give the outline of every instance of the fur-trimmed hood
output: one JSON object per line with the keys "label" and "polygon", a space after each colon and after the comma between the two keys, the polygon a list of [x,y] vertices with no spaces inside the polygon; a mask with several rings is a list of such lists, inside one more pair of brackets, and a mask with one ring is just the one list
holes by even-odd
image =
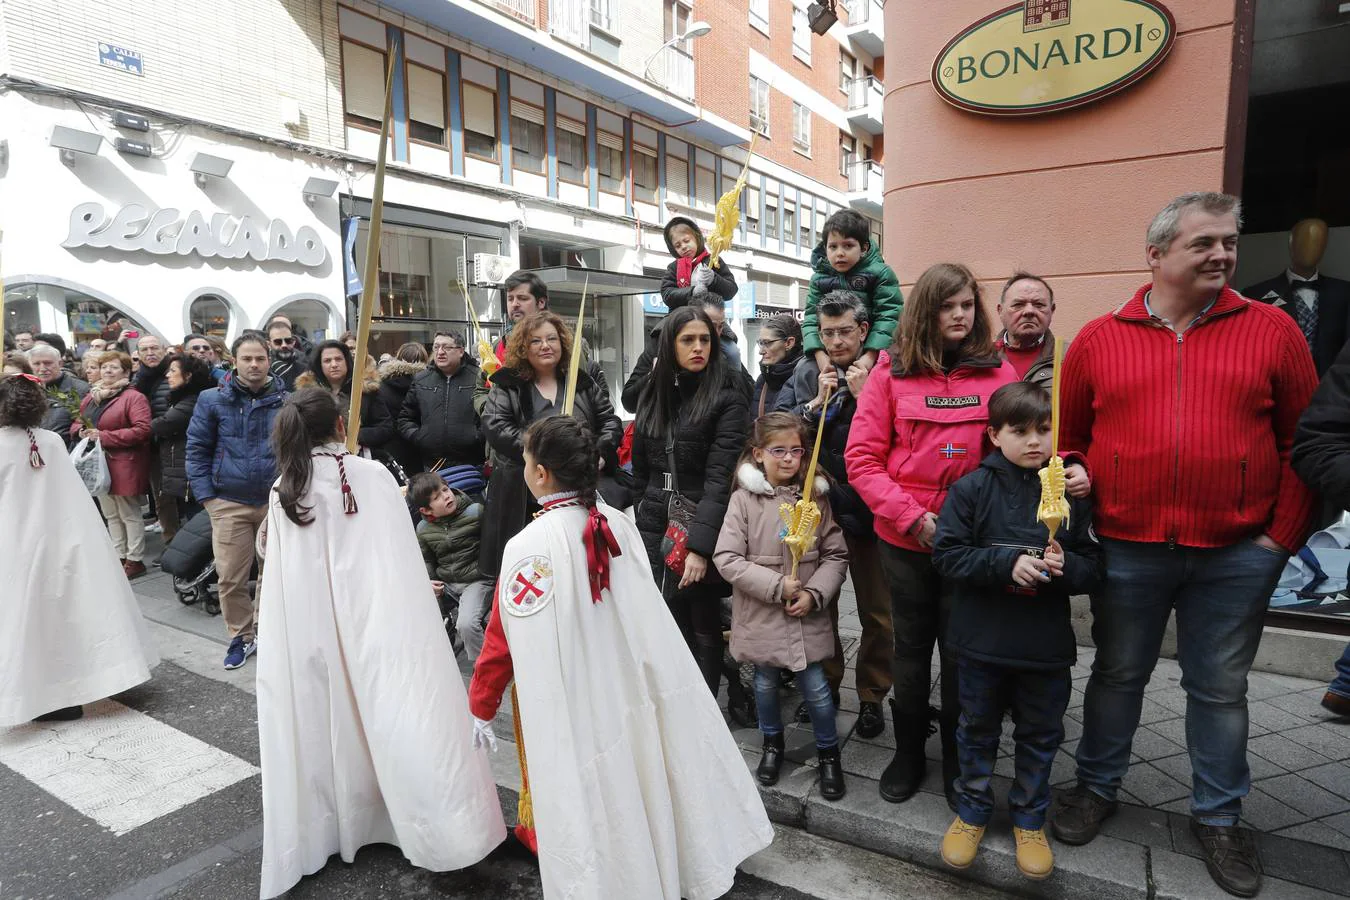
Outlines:
{"label": "fur-trimmed hood", "polygon": [[[294,386],[296,390],[313,387],[325,387],[311,371],[306,371],[297,377]],[[377,394],[380,384],[378,380],[365,379],[362,383],[362,395]]]}
{"label": "fur-trimmed hood", "polygon": [[395,358],[387,361],[379,366],[379,376],[382,381],[386,381],[399,377],[405,377],[410,379],[426,369],[427,365],[423,363],[411,363]]}
{"label": "fur-trimmed hood", "polygon": [[[737,480],[740,487],[751,493],[767,496],[773,496],[777,491],[768,481],[763,471],[757,466],[750,462],[745,462],[737,469]],[[828,479],[822,475],[817,475],[815,479],[815,496],[822,496],[828,495],[830,485]]]}

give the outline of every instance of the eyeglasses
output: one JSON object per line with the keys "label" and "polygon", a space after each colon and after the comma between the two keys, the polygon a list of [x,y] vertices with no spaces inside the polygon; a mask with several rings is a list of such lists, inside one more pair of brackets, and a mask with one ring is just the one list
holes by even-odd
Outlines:
{"label": "eyeglasses", "polygon": [[187,348],[189,352],[209,352],[209,345],[192,345]]}
{"label": "eyeglasses", "polygon": [[778,343],[783,342],[784,339],[761,339],[755,342],[759,348],[763,350],[767,350],[775,344]]}
{"label": "eyeglasses", "polygon": [[775,447],[767,448],[767,452],[775,458],[781,460],[789,458],[796,459],[801,459],[806,452],[804,447],[797,446],[792,448],[782,447]]}
{"label": "eyeglasses", "polygon": [[542,349],[545,345],[557,347],[561,345],[560,338],[555,335],[547,338],[534,338],[529,341],[529,348],[536,350]]}
{"label": "eyeglasses", "polygon": [[296,343],[296,339],[293,337],[288,338],[276,338],[271,340],[272,347],[280,348],[292,346]]}
{"label": "eyeglasses", "polygon": [[449,352],[463,349],[463,348],[449,344],[440,343],[433,345],[433,352]]}
{"label": "eyeglasses", "polygon": [[819,332],[822,339],[827,340],[840,339],[849,337],[858,330],[858,326],[855,325],[844,328],[836,328],[824,329]]}

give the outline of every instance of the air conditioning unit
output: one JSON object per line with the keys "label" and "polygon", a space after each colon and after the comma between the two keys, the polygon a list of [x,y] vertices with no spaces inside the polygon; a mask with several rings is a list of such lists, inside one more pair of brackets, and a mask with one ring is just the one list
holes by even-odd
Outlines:
{"label": "air conditioning unit", "polygon": [[473,277],[473,285],[478,286],[497,286],[503,284],[515,269],[515,261],[513,257],[481,253],[474,254]]}

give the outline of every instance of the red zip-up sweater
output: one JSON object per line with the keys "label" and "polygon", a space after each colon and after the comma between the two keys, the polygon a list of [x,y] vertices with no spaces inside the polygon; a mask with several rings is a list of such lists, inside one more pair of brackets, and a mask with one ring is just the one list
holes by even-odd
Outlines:
{"label": "red zip-up sweater", "polygon": [[1086,453],[1093,476],[1096,532],[1109,538],[1195,547],[1222,547],[1266,533],[1290,551],[1302,546],[1314,507],[1314,495],[1294,474],[1289,463],[1295,427],[1318,383],[1307,344],[1291,316],[1279,309],[1247,300],[1226,286],[1208,312],[1180,336],[1149,316],[1144,299],[1151,283],[1116,311],[1090,322],[1070,345],[1063,368],[1061,441],[1064,449]]}

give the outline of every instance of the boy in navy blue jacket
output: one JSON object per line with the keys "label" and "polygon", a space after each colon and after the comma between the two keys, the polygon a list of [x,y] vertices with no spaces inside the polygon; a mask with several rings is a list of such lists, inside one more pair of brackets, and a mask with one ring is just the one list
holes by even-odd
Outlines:
{"label": "boy in navy blue jacket", "polygon": [[1052,763],[1063,737],[1063,718],[1071,692],[1071,668],[1076,660],[1076,644],[1070,621],[1070,596],[1094,590],[1101,577],[1101,552],[1092,531],[1090,500],[1070,498],[1070,517],[1049,547],[1046,527],[1036,519],[1041,490],[1038,472],[1051,453],[1051,399],[1046,389],[1023,381],[1001,387],[990,399],[988,435],[997,449],[951,488],[939,517],[932,559],[953,599],[946,640],[958,663],[961,716],[957,737],[961,776],[957,783],[958,814],[943,840],[942,857],[951,866],[964,869],[972,864],[993,810],[991,778],[999,744],[1004,710],[1010,708],[1014,722],[1016,776],[1008,798],[1014,826],[1018,867],[1029,879],[1045,879],[1053,871],[1053,856],[1045,835]]}

